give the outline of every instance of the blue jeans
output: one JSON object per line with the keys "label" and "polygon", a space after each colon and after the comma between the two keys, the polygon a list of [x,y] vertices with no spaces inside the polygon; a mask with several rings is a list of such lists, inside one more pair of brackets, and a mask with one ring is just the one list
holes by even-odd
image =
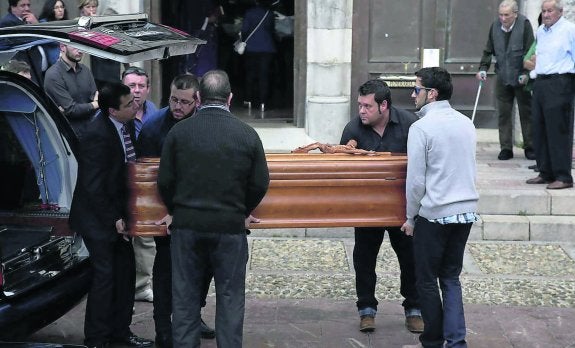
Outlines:
{"label": "blue jeans", "polygon": [[[416,282],[421,310],[425,328],[419,339],[424,347],[443,347],[444,340],[447,348],[454,348],[467,347],[465,339],[466,331],[461,285],[459,278],[461,272],[465,247],[472,224],[451,224],[443,225],[431,222],[424,218],[418,217],[415,222],[413,245],[415,256]],[[441,297],[438,286],[438,279],[441,290]]]}

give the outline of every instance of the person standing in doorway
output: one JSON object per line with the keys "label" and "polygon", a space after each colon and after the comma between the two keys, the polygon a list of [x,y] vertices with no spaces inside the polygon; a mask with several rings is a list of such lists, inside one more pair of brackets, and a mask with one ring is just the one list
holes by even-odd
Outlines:
{"label": "person standing in doorway", "polygon": [[503,0],[499,6],[499,19],[494,21],[490,28],[487,43],[485,47],[476,78],[482,81],[487,81],[487,71],[491,64],[492,56],[496,57],[495,71],[497,75],[495,89],[498,120],[499,138],[501,150],[498,156],[498,160],[508,160],[513,158],[513,102],[517,100],[523,138],[523,143],[525,158],[532,160],[536,159],[532,138],[531,93],[524,88],[529,79],[529,73],[523,66],[523,58],[528,51],[534,41],[533,30],[528,19],[522,15],[518,13],[518,3],[514,0]]}

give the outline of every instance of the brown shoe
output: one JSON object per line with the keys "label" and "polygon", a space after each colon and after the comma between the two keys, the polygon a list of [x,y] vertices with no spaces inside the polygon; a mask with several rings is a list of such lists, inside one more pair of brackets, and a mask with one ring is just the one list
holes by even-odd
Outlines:
{"label": "brown shoe", "polygon": [[547,185],[546,189],[560,189],[571,188],[573,187],[573,183],[562,182],[562,181],[557,180]]}
{"label": "brown shoe", "polygon": [[537,177],[529,179],[525,182],[528,184],[545,184],[551,182],[545,179],[540,176],[537,176]]}
{"label": "brown shoe", "polygon": [[407,316],[405,320],[405,325],[408,330],[413,333],[422,333],[424,330],[424,324],[422,318],[423,317],[416,315],[418,316]]}
{"label": "brown shoe", "polygon": [[361,317],[360,324],[360,331],[363,332],[373,332],[375,329],[375,320],[373,316],[366,315]]}

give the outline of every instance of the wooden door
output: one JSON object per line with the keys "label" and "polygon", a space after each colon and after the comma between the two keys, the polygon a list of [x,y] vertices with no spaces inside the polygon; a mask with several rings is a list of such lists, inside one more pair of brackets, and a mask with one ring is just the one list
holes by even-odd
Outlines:
{"label": "wooden door", "polygon": [[[411,96],[411,87],[414,83],[414,72],[422,67],[422,49],[433,48],[441,48],[441,57],[440,64],[451,73],[454,85],[454,92],[450,103],[457,109],[471,117],[478,88],[478,82],[475,77],[491,23],[497,17],[498,0],[405,0],[400,2],[393,0],[354,0],[351,100],[355,100],[359,86],[368,79],[383,77],[391,86],[393,104],[401,108],[414,109],[414,104]],[[476,125],[484,127],[497,127],[494,114],[494,83],[488,83],[483,85],[476,116]],[[351,117],[355,116],[357,111],[352,102]]]}

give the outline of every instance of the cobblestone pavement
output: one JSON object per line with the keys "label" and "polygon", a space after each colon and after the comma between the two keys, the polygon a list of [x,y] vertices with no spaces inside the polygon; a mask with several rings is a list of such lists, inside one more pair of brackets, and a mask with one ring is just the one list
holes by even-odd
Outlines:
{"label": "cobblestone pavement", "polygon": [[[248,268],[244,338],[244,347],[400,347],[405,344],[417,342],[417,336],[405,330],[399,290],[399,265],[387,239],[383,243],[377,266],[378,278],[377,295],[381,303],[377,318],[375,333],[366,335],[359,332],[355,300],[354,274],[352,262],[353,238],[327,239],[250,238],[251,253]],[[523,242],[473,242],[468,243],[462,277],[468,332],[469,346],[490,348],[521,347],[575,347],[575,244]],[[82,343],[83,303],[66,316],[30,337],[30,341],[69,343]],[[152,305],[148,303],[137,303],[133,323],[134,333],[154,339]],[[215,297],[212,289],[203,316],[211,325],[214,321]],[[214,340],[203,340],[202,347],[217,347]]]}

